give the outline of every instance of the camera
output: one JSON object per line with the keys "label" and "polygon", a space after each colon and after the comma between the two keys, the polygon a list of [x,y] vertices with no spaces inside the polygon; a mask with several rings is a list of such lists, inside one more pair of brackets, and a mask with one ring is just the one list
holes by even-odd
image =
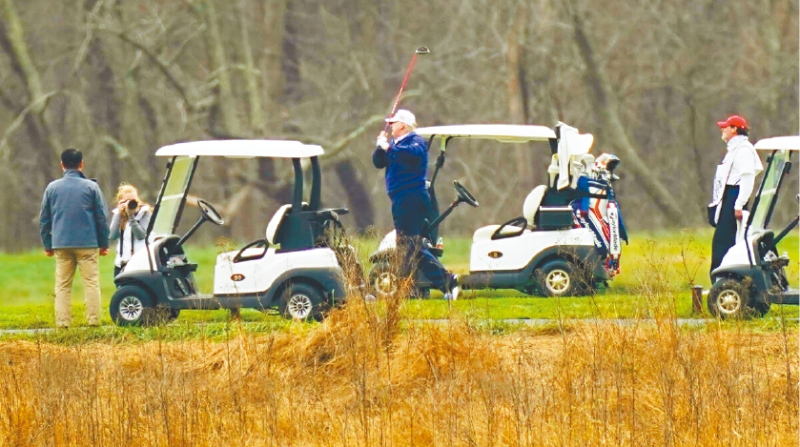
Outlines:
{"label": "camera", "polygon": [[128,209],[132,211],[137,209],[139,205],[137,201],[132,199],[130,200],[129,200],[127,205]]}

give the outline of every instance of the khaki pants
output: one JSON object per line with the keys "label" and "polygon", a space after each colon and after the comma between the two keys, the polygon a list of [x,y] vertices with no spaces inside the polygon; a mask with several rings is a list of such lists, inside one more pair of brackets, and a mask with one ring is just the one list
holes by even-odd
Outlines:
{"label": "khaki pants", "polygon": [[99,265],[98,258],[99,250],[95,248],[67,248],[55,250],[56,265],[55,292],[56,327],[67,327],[71,325],[72,316],[71,307],[72,286],[76,268],[80,268],[81,275],[83,280],[85,292],[86,320],[89,325],[99,325],[99,317],[101,302],[99,279]]}

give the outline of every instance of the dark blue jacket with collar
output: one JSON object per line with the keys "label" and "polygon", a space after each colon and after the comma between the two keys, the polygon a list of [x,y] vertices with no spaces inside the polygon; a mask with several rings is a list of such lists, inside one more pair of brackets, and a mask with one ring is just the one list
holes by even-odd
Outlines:
{"label": "dark blue jacket with collar", "polygon": [[41,206],[39,220],[42,243],[46,250],[66,248],[109,248],[109,230],[106,206],[102,192],[96,182],[88,179],[78,170],[70,169],[65,171],[63,178],[52,181],[45,190]]}
{"label": "dark blue jacket with collar", "polygon": [[385,168],[386,189],[390,197],[396,197],[412,191],[426,191],[426,179],[428,160],[428,145],[424,138],[413,132],[398,141],[392,140],[388,151],[377,147],[373,154],[373,163],[375,167],[380,169]]}

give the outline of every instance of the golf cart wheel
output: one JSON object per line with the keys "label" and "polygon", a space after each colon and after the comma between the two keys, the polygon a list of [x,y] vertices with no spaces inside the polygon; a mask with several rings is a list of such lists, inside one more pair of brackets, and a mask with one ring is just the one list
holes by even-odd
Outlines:
{"label": "golf cart wheel", "polygon": [[547,262],[535,271],[535,277],[540,291],[547,297],[559,297],[579,295],[584,291],[585,287],[584,283],[578,276],[579,269],[572,263],[562,259],[556,259]]}
{"label": "golf cart wheel", "polygon": [[769,311],[769,305],[752,296],[751,290],[738,280],[730,278],[724,278],[715,282],[708,294],[707,301],[708,311],[714,316],[724,319],[741,319],[751,317],[761,317]]}
{"label": "golf cart wheel", "polygon": [[373,289],[380,298],[384,298],[392,296],[397,293],[400,284],[396,273],[388,263],[381,263],[374,265],[369,274],[370,283]]}
{"label": "golf cart wheel", "polygon": [[149,293],[140,287],[128,285],[120,287],[114,294],[111,299],[110,306],[110,316],[115,323],[120,326],[135,326],[152,324],[155,314],[158,313],[153,304],[153,300]]}
{"label": "golf cart wheel", "polygon": [[321,293],[316,288],[304,283],[293,283],[286,287],[281,295],[280,305],[279,309],[282,316],[287,319],[306,321],[312,319],[321,321],[328,306],[326,304]]}

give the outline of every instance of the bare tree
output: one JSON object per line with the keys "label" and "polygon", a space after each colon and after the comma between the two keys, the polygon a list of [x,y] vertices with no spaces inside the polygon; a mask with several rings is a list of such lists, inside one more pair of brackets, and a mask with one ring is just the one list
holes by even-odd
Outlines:
{"label": "bare tree", "polygon": [[568,2],[568,10],[573,23],[575,41],[586,67],[586,80],[591,93],[592,103],[602,128],[600,133],[610,141],[614,141],[614,145],[626,159],[626,164],[632,166],[636,179],[663,211],[666,216],[672,223],[683,224],[687,223],[686,215],[675,197],[670,192],[668,188],[659,181],[653,170],[642,160],[631,142],[619,116],[617,103],[609,88],[606,76],[597,62],[592,43],[584,28],[584,19],[579,10],[572,3]]}
{"label": "bare tree", "polygon": [[[421,125],[468,123],[526,123],[552,126],[558,119],[596,135],[594,152],[614,151],[622,159],[617,187],[627,223],[632,229],[702,224],[700,209],[707,200],[711,174],[724,149],[714,122],[728,114],[741,113],[753,123],[753,138],[798,132],[798,4],[791,0],[760,0],[724,8],[717,0],[623,1],[616,0],[556,2],[551,0],[501,2],[441,0],[409,6],[385,0],[235,0],[141,1],[97,0],[66,2],[0,0],[0,177],[0,245],[1,249],[25,249],[38,243],[34,221],[44,185],[60,174],[54,159],[66,144],[86,149],[91,171],[108,195],[120,180],[138,183],[145,196],[154,197],[164,164],[153,156],[157,147],[178,141],[217,138],[288,138],[324,146],[324,203],[352,208],[352,226],[390,226],[390,214],[381,172],[371,167],[372,145],[416,47],[430,46],[433,54],[417,62],[401,105],[416,112]],[[548,147],[517,149],[483,143],[455,142],[438,182],[440,197],[449,197],[448,181],[460,178],[481,200],[481,208],[457,211],[442,230],[464,232],[517,215],[525,194],[544,179],[549,153]],[[196,193],[220,205],[234,225],[224,230],[232,238],[249,238],[263,231],[263,222],[277,204],[285,203],[292,179],[285,162],[265,160],[258,165],[234,162],[205,167],[200,174],[215,180],[196,184]]]}

